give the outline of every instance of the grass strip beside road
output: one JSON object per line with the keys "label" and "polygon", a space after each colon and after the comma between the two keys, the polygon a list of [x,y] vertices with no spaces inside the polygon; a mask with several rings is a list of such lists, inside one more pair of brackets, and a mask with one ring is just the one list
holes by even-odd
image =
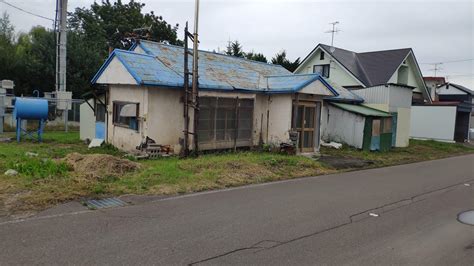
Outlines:
{"label": "grass strip beside road", "polygon": [[[107,174],[100,176],[89,177],[75,171],[61,159],[73,152],[84,154],[107,154],[122,158],[124,153],[109,145],[105,145],[99,148],[88,149],[86,144],[80,141],[78,132],[65,133],[61,132],[45,132],[43,144],[30,141],[0,143],[0,216],[23,213],[27,211],[40,210],[63,202],[85,198],[96,198],[126,194],[170,195],[280,180],[333,173],[341,171],[311,158],[300,156],[291,156],[273,153],[252,151],[233,152],[201,155],[197,158],[180,159],[176,157],[169,157],[152,160],[137,161],[141,165],[138,170],[121,175]],[[338,150],[323,148],[322,154],[343,158],[355,158],[375,162],[369,167],[379,167],[442,158],[474,152],[474,148],[456,144],[412,140],[409,148],[398,148],[388,152],[366,152],[347,147]],[[3,175],[7,169],[15,169],[20,173],[15,176]]]}

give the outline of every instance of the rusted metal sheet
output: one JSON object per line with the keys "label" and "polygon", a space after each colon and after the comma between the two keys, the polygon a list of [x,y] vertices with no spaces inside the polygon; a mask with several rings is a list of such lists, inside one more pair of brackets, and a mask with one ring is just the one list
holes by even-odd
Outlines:
{"label": "rusted metal sheet", "polygon": [[[274,93],[292,93],[300,90],[314,81],[319,80],[337,97],[338,93],[318,74],[307,74],[297,75],[293,74],[281,66],[205,51],[199,51],[199,86],[201,90],[211,90]],[[107,60],[93,79],[91,83],[95,83],[113,58],[117,57],[135,79],[139,85],[162,86],[180,88],[184,87],[184,54],[183,47],[148,41],[141,41],[138,45],[146,54],[116,49]],[[188,66],[192,66],[193,60],[189,58]]]}

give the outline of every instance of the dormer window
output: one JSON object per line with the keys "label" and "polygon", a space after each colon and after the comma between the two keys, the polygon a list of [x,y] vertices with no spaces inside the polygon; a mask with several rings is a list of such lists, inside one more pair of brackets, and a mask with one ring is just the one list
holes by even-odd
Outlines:
{"label": "dormer window", "polygon": [[320,60],[324,60],[325,56],[325,53],[322,51],[321,50],[320,56]]}

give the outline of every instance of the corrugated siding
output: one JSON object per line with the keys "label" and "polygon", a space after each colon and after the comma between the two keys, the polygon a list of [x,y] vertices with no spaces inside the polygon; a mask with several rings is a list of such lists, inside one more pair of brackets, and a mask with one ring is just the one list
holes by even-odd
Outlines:
{"label": "corrugated siding", "polygon": [[389,98],[390,94],[389,92],[389,88],[384,85],[380,85],[382,86],[377,86],[364,89],[354,90],[353,91],[355,94],[365,99],[365,103],[369,103],[388,104],[389,102]]}
{"label": "corrugated siding", "polygon": [[331,106],[327,106],[326,110],[325,110],[327,122],[324,129],[323,134],[323,139],[327,141],[334,141],[342,143],[358,148],[362,148],[363,142],[364,131],[365,123],[365,117],[351,112],[347,111]]}

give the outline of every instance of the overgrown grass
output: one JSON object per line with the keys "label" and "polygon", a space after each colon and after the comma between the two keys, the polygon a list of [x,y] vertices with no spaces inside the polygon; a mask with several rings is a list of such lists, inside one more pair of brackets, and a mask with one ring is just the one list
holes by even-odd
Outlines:
{"label": "overgrown grass", "polygon": [[[87,178],[72,170],[60,160],[69,153],[76,152],[83,154],[98,153],[121,157],[125,154],[109,144],[98,148],[88,149],[86,144],[79,140],[79,132],[45,132],[43,144],[28,140],[20,142],[0,143],[0,216],[33,209],[41,209],[61,202],[86,197],[100,197],[130,193],[135,194],[174,194],[228,187],[292,178],[332,173],[337,171],[307,157],[248,151],[244,152],[212,154],[201,155],[197,158],[182,159],[175,157],[169,157],[152,160],[138,161],[142,167],[138,171],[129,173],[123,176],[104,176],[99,179]],[[349,157],[375,161],[374,167],[385,166],[441,158],[474,152],[474,149],[458,144],[441,143],[432,141],[421,141],[413,140],[408,148],[395,149],[389,152],[366,152],[346,147],[340,150],[322,148],[322,154],[340,157]],[[16,176],[6,176],[2,174],[8,169],[15,169],[20,173]],[[27,152],[38,155],[27,155]]]}
{"label": "overgrown grass", "polygon": [[408,163],[445,158],[447,157],[471,153],[474,153],[474,146],[470,147],[466,145],[458,143],[451,143],[439,142],[431,140],[417,140],[411,139],[409,147],[403,148],[393,148],[392,150],[384,152],[375,152],[363,151],[344,145],[342,149],[338,150],[322,147],[322,153],[327,155],[357,158],[374,161],[375,163],[372,167],[380,167]]}
{"label": "overgrown grass", "polygon": [[298,177],[324,174],[333,171],[324,167],[318,162],[306,157],[254,152],[238,152],[236,153],[212,154],[203,155],[197,158],[181,159],[174,157],[143,161],[144,170],[135,174],[110,183],[105,190],[111,193],[151,193],[170,194],[236,186],[253,183],[258,183],[283,179]]}

